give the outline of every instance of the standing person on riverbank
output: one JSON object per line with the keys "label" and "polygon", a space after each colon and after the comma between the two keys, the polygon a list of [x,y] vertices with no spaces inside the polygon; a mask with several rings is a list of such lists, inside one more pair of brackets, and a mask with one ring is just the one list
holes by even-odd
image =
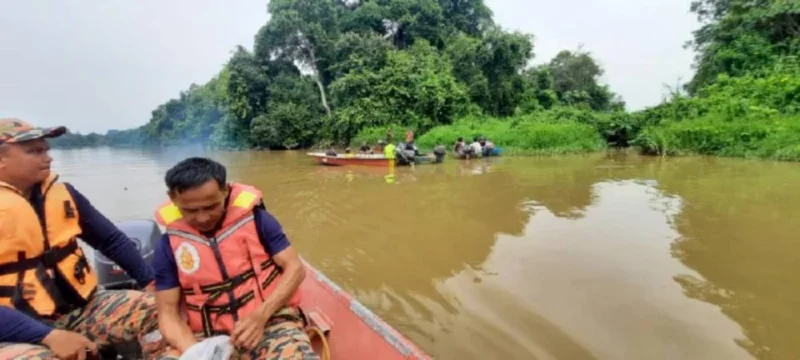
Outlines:
{"label": "standing person on riverbank", "polygon": [[[156,211],[156,219],[168,229],[157,245],[154,260],[160,328],[169,343],[183,353],[201,339],[221,334],[229,335],[239,357],[257,359],[318,359],[311,347],[309,338],[304,331],[299,309],[299,287],[305,276],[305,269],[296,251],[290,244],[279,223],[264,207],[260,191],[248,185],[227,182],[225,167],[213,160],[202,158],[189,158],[179,163],[167,172],[165,180],[170,200]],[[188,322],[181,317],[181,312],[188,314]]]}
{"label": "standing person on riverbank", "polygon": [[[116,263],[142,286],[153,290],[153,273],[130,239],[92,206],[89,201],[70,184],[58,181],[58,176],[50,171],[52,159],[48,154],[49,146],[45,139],[64,135],[65,127],[36,128],[18,119],[0,119],[0,320],[0,359],[84,359],[88,353],[97,353],[99,345],[115,345],[133,342],[158,328],[153,294],[136,291],[100,291],[97,287],[97,278],[77,241],[78,237]],[[147,345],[144,355],[149,359],[155,357],[164,344],[157,341]]]}
{"label": "standing person on riverbank", "polygon": [[413,145],[414,141],[414,133],[412,129],[410,128],[409,128],[406,133],[406,143],[412,145]]}

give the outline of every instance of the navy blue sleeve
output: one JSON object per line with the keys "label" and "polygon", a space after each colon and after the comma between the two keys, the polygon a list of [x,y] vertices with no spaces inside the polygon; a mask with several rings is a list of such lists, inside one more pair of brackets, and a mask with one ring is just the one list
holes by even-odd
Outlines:
{"label": "navy blue sleeve", "polygon": [[260,207],[255,209],[254,219],[261,242],[269,256],[274,256],[290,246],[290,243],[279,222],[263,208]]}
{"label": "navy blue sleeve", "polygon": [[159,291],[167,290],[179,287],[179,280],[177,272],[177,264],[176,264],[173,251],[169,243],[169,237],[165,233],[159,240],[155,248],[154,258],[152,263],[155,274],[155,282],[156,290]]}
{"label": "navy blue sleeve", "polygon": [[117,264],[142,286],[148,285],[153,279],[153,271],[146,263],[129,238],[95,208],[91,204],[85,197],[69,184],[65,184],[73,199],[79,215],[79,222],[82,232],[81,239],[88,244],[99,251]]}
{"label": "navy blue sleeve", "polygon": [[17,343],[38,343],[51,332],[53,328],[18,311],[10,307],[4,306],[0,306],[0,334],[0,343],[6,342]]}

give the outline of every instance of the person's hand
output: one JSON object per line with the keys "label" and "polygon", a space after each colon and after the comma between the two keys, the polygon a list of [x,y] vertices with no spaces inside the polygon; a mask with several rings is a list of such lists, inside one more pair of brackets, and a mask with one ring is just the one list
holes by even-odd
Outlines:
{"label": "person's hand", "polygon": [[98,349],[96,344],[85,337],[77,333],[63,330],[54,329],[40,342],[45,346],[49,348],[56,358],[63,360],[86,360],[90,352],[93,358],[98,357]]}
{"label": "person's hand", "polygon": [[155,283],[155,281],[151,281],[148,285],[145,286],[144,291],[145,292],[151,294],[155,294],[156,290]]}
{"label": "person's hand", "polygon": [[233,345],[245,348],[251,350],[257,346],[264,334],[266,324],[269,318],[269,316],[263,314],[259,311],[255,311],[248,316],[238,321],[235,326],[230,338]]}

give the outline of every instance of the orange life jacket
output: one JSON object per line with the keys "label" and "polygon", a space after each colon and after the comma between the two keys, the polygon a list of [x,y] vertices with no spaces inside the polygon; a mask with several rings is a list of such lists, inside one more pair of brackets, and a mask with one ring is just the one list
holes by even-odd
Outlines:
{"label": "orange life jacket", "polygon": [[7,183],[0,182],[0,214],[3,226],[0,230],[0,305],[13,307],[30,315],[48,318],[63,314],[85,304],[97,288],[97,279],[76,239],[82,233],[79,223],[79,215],[72,197],[64,184],[57,182],[57,175],[52,175],[34,191],[41,191],[41,209],[35,209],[19,190]]}
{"label": "orange life jacket", "polygon": [[[212,238],[204,236],[183,220],[179,209],[172,202],[167,202],[156,211],[156,221],[165,226],[178,268],[178,276],[184,298],[184,306],[190,329],[195,332],[201,332],[208,336],[231,333],[237,320],[248,315],[259,307],[273,290],[281,276],[281,269],[271,259],[261,242],[254,219],[254,208],[262,202],[261,192],[251,186],[232,184],[226,213],[221,226]],[[299,294],[295,293],[288,305],[299,305]]]}

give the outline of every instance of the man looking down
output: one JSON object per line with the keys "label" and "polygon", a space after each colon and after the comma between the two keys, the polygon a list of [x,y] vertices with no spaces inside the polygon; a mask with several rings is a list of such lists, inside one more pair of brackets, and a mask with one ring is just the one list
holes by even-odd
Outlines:
{"label": "man looking down", "polygon": [[[304,330],[298,307],[299,297],[297,291],[305,276],[305,268],[276,219],[264,209],[260,191],[250,186],[226,182],[226,168],[215,161],[203,158],[189,158],[179,163],[167,172],[165,178],[169,200],[156,211],[156,220],[168,229],[157,245],[153,265],[155,270],[160,329],[172,346],[183,352],[202,339],[221,334],[228,335],[235,348],[234,357],[258,359],[317,359]],[[181,317],[182,312],[187,315],[188,321]]]}

